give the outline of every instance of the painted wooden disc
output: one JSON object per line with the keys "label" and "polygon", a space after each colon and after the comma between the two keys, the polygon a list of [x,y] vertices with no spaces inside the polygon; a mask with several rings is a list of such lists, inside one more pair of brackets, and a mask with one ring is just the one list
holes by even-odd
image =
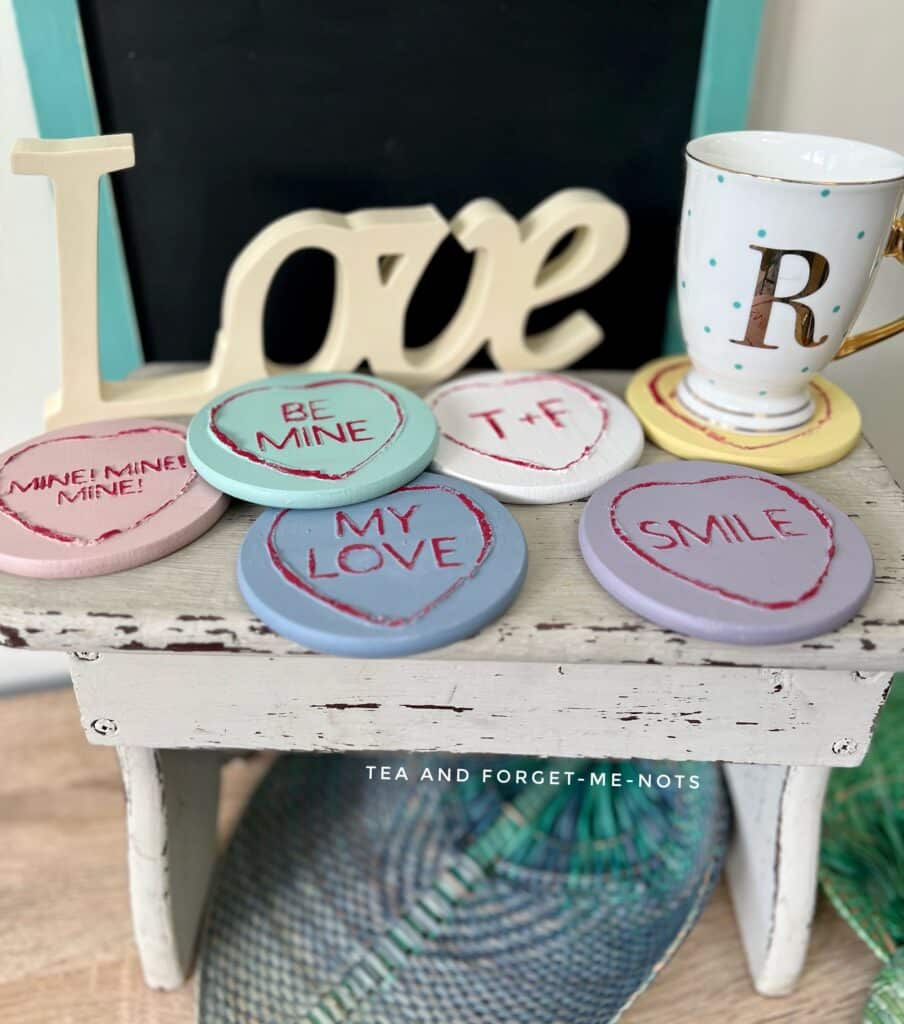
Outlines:
{"label": "painted wooden disc", "polygon": [[442,385],[426,397],[439,424],[440,438],[434,461],[436,470],[479,485],[501,500],[517,503],[547,504],[584,498],[613,476],[635,465],[643,451],[643,432],[633,413],[614,395],[576,379],[555,373],[487,372]]}
{"label": "painted wooden disc", "polygon": [[641,421],[650,439],[662,448],[682,458],[715,460],[754,467],[782,474],[803,472],[833,464],[850,452],[861,436],[861,416],[856,404],[837,384],[817,375],[811,382],[810,391],[815,409],[812,419],[799,427],[778,433],[751,433],[734,431],[697,419],[678,399],[676,389],[691,364],[687,356],[668,356],[647,363],[635,373],[626,391],[626,400]]}
{"label": "painted wooden disc", "polygon": [[381,498],[328,510],[268,510],[255,522],[245,538],[238,559],[238,583],[247,604],[269,628],[313,650],[345,656],[374,657],[402,655],[439,647],[469,636],[502,613],[518,593],[526,571],[526,546],[520,527],[505,508],[478,488],[427,472],[410,483]]}
{"label": "painted wooden disc", "polygon": [[601,585],[626,606],[665,628],[721,642],[749,644],[784,643],[829,632],[847,622],[865,601],[873,582],[873,562],[867,541],[850,519],[814,491],[759,470],[707,461],[672,461],[641,467],[605,484],[589,501],[580,521],[579,538],[584,560]]}
{"label": "painted wooden disc", "polygon": [[283,374],[246,384],[218,396],[195,415],[188,429],[189,459],[206,480],[223,491],[243,500],[280,508],[324,508],[362,501],[390,492],[428,467],[437,443],[437,425],[425,402],[407,389],[384,380],[356,373]]}
{"label": "painted wooden disc", "polygon": [[228,499],[200,478],[186,457],[184,426],[164,421],[122,420],[91,423],[59,429],[17,446],[0,455],[0,570],[24,576],[56,578],[92,576],[114,572],[158,559],[192,542],[216,522],[228,506]]}

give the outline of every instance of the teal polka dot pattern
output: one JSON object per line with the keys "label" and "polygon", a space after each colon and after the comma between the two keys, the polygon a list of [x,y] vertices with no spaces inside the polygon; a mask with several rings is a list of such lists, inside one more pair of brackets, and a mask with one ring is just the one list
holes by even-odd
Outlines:
{"label": "teal polka dot pattern", "polygon": [[804,366],[801,370],[802,373],[805,373],[809,371],[809,366]]}
{"label": "teal polka dot pattern", "polygon": [[681,282],[681,286],[682,288],[686,288],[686,281],[682,280]]}
{"label": "teal polka dot pattern", "polygon": [[739,370],[743,370],[743,364],[737,363],[734,364],[734,369]]}
{"label": "teal polka dot pattern", "polygon": [[724,180],[724,175],[720,174],[716,176],[719,183],[723,183],[725,179]]}
{"label": "teal polka dot pattern", "polygon": [[864,230],[860,230],[857,234],[857,239],[863,239],[865,235],[865,231]]}
{"label": "teal polka dot pattern", "polygon": [[757,392],[760,397],[767,395],[767,391],[765,390],[761,390]]}
{"label": "teal polka dot pattern", "polygon": [[834,305],[832,312],[837,314],[840,310],[840,305],[836,305],[835,307]]}
{"label": "teal polka dot pattern", "polygon": [[710,258],[709,261],[709,265],[713,267],[717,265],[717,262],[715,258]]}
{"label": "teal polka dot pattern", "polygon": [[703,327],[703,329],[705,333],[710,333],[711,331],[711,327],[707,325]]}
{"label": "teal polka dot pattern", "polygon": [[765,229],[762,228],[757,231],[757,236],[761,238],[765,238],[767,233]]}
{"label": "teal polka dot pattern", "polygon": [[824,188],[820,193],[821,197],[825,198],[829,196],[831,192],[832,191],[828,188]]}
{"label": "teal polka dot pattern", "polygon": [[741,304],[739,301],[735,300],[732,304],[735,309],[739,309],[741,308]]}

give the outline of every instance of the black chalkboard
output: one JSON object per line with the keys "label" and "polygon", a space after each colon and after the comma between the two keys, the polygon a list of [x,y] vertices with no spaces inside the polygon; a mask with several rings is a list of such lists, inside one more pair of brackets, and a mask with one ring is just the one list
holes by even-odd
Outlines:
{"label": "black chalkboard", "polygon": [[[80,0],[82,21],[103,131],[135,134],[137,167],[113,176],[146,355],[149,359],[206,359],[212,346],[225,274],[235,255],[258,230],[284,213],[311,206],[346,211],[364,207],[433,202],[449,218],[469,199],[488,194],[519,217],[552,192],[571,185],[597,188],[625,206],[631,219],[632,241],[622,265],[590,291],[533,315],[530,329],[542,328],[577,306],[586,307],[607,331],[607,343],[586,361],[590,365],[633,366],[659,352],[671,280],[683,170],[682,151],[690,126],[706,0],[397,0],[390,4],[363,0]],[[333,281],[331,260],[310,252],[290,259],[273,284],[266,316],[268,354],[281,362],[298,362],[318,346],[329,315]],[[451,241],[438,252],[412,302],[406,326],[409,345],[427,341],[449,318],[465,286],[470,259]]]}

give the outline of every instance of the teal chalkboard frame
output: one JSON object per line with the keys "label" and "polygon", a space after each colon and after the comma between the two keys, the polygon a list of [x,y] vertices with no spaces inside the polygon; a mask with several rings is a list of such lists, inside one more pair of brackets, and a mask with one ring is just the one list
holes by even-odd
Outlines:
{"label": "teal chalkboard frame", "polygon": [[[13,6],[39,132],[45,138],[92,136],[101,132],[82,32],[77,0],[13,0]],[[101,180],[99,203],[98,252],[98,323],[100,368],[104,379],[119,380],[143,363],[143,354],[129,275],[110,178]]]}
{"label": "teal chalkboard frame", "polygon": [[[78,0],[12,0],[40,134],[49,138],[99,134],[100,128],[79,14]],[[753,80],[764,0],[709,0],[707,11],[691,131],[691,136],[744,127]],[[120,379],[144,362],[127,266],[111,185],[107,178],[101,185],[99,233],[99,336],[101,372],[106,379]],[[683,348],[674,293],[669,302],[664,351],[679,351]]]}
{"label": "teal chalkboard frame", "polygon": [[[709,0],[706,18],[690,137],[745,128],[756,64],[760,31],[765,0]],[[669,300],[663,349],[667,353],[681,352],[685,348],[678,317],[677,300],[674,289]]]}

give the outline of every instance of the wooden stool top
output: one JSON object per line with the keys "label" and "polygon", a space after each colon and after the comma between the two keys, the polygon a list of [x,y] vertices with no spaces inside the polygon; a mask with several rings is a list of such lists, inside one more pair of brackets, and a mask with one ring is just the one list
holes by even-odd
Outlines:
{"label": "wooden stool top", "polygon": [[[802,475],[800,479],[854,519],[869,541],[876,563],[875,585],[860,613],[838,631],[810,640],[774,646],[742,647],[685,637],[665,630],[626,610],[597,585],[580,556],[576,527],[584,503],[510,507],[527,537],[530,567],[522,592],[505,614],[472,638],[419,656],[422,660],[624,664],[659,666],[736,666],[878,671],[904,669],[904,495],[866,439],[838,464]],[[57,581],[27,580],[0,573],[0,644],[42,650],[252,653],[267,655],[303,655],[311,653],[266,629],[246,607],[235,582],[235,558],[244,535],[261,510],[236,501],[214,528],[192,545],[157,562],[106,577]],[[627,374],[588,372],[582,378],[620,393],[624,390]],[[640,464],[672,458],[648,443]]]}

